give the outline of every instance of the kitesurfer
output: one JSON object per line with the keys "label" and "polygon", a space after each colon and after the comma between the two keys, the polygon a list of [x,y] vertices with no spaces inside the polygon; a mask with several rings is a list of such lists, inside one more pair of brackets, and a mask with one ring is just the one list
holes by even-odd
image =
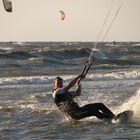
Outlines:
{"label": "kitesurfer", "polygon": [[[74,99],[76,96],[80,96],[81,92],[81,86],[80,82],[85,76],[85,74],[80,74],[72,80],[67,86],[63,86],[63,79],[60,77],[56,77],[54,81],[53,93],[53,97],[56,105],[59,109],[59,110],[65,114],[66,114],[67,117],[71,119],[78,120],[86,117],[95,116],[100,119],[111,120],[116,116],[102,103],[95,103],[87,104],[81,107],[74,101]],[[78,85],[77,89],[74,91],[70,91],[71,88],[76,84]]]}

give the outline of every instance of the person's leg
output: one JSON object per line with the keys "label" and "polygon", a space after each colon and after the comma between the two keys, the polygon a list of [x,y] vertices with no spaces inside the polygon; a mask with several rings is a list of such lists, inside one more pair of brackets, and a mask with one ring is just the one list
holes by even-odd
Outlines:
{"label": "person's leg", "polygon": [[[112,119],[116,116],[102,103],[95,103],[91,104],[88,104],[82,107],[83,108],[85,109],[83,110],[87,110],[87,113],[88,111],[91,115],[93,112],[94,115],[99,118],[102,119],[103,118]],[[91,114],[90,112],[92,112]]]}
{"label": "person's leg", "polygon": [[113,112],[102,103],[99,103],[99,107],[101,111],[111,119],[113,119],[115,116]]}
{"label": "person's leg", "polygon": [[[96,109],[94,112],[92,109],[92,111],[87,108],[88,107],[82,106],[84,107],[80,107],[72,110],[68,112],[67,113],[68,116],[72,119],[79,120],[87,117],[94,116],[95,116],[94,113],[95,111],[96,113]],[[101,119],[104,117],[99,118]]]}
{"label": "person's leg", "polygon": [[77,120],[92,116],[95,116],[100,119],[105,119],[103,118],[109,119],[113,119],[115,116],[104,104],[100,103],[91,103],[93,104],[88,104],[78,108],[74,110],[72,110],[69,112],[68,113],[69,116],[73,119]]}

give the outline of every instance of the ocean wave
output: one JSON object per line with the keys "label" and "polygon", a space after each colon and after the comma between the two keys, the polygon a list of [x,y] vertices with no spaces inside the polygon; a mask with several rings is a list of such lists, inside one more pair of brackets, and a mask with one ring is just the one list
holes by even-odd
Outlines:
{"label": "ocean wave", "polygon": [[[132,68],[134,69],[132,70],[139,69],[140,63],[140,53],[138,43],[126,43],[128,42],[118,43],[116,41],[116,46],[111,46],[111,43],[105,44],[107,43],[98,43],[96,49],[94,47],[92,42],[80,42],[76,43],[70,42],[52,42],[40,43],[33,42],[29,43],[23,43],[19,45],[15,44],[8,44],[4,47],[11,47],[14,49],[1,53],[0,54],[0,72],[1,76],[6,76],[4,77],[13,76],[24,76],[29,75],[27,76],[38,75],[50,75],[57,74],[57,75],[65,73],[75,73],[73,74],[79,73],[84,66],[92,49],[94,52],[95,60],[93,64],[93,70],[91,66],[90,71],[94,72],[95,71],[105,71],[103,70],[110,71],[119,70],[124,69],[124,70]],[[131,77],[135,76],[134,71],[133,74],[123,74],[119,73],[114,73],[109,77],[118,78],[125,78],[125,77],[129,78],[129,75],[131,75]],[[109,76],[106,75],[108,79]],[[20,82],[22,83],[22,79]],[[137,78],[137,73],[136,76]]]}
{"label": "ocean wave", "polygon": [[135,78],[139,79],[140,75],[140,71],[138,70],[135,70],[131,71],[122,71],[118,72],[120,71],[117,72],[103,73],[92,74],[86,77],[91,80],[93,79],[101,78],[105,79],[103,78],[108,79],[134,79],[132,78],[137,79]]}
{"label": "ocean wave", "polygon": [[140,89],[138,89],[135,94],[128,99],[120,106],[118,110],[115,111],[119,113],[120,112],[122,112],[126,110],[132,110],[134,113],[134,118],[133,116],[134,121],[137,120],[135,121],[139,121],[140,124],[140,108],[139,110],[140,102]]}
{"label": "ocean wave", "polygon": [[27,52],[21,51],[9,51],[11,52],[1,53],[0,54],[0,58],[4,60],[4,59],[7,60],[8,59],[10,61],[12,59],[20,60],[21,58],[21,60],[31,58],[29,57],[33,57],[33,55]]}
{"label": "ocean wave", "polygon": [[56,58],[61,60],[70,59],[81,57],[89,56],[89,55],[91,51],[91,49],[87,48],[72,48],[74,49],[62,48],[64,49],[60,48],[62,49],[50,50],[45,50],[40,52],[39,51],[37,55],[44,57],[51,57]]}
{"label": "ocean wave", "polygon": [[20,77],[8,77],[0,78],[0,84],[6,85],[11,84],[26,84],[31,83],[29,84],[42,83],[47,83],[45,84],[52,82],[51,78],[52,80],[53,78],[45,76],[22,76]]}
{"label": "ocean wave", "polygon": [[[78,62],[79,64],[83,64],[87,59],[89,55],[92,50],[94,51],[95,61],[96,65],[94,66],[99,69],[106,68],[116,68],[124,66],[136,65],[140,64],[139,60],[140,60],[139,54],[140,54],[138,43],[116,43],[117,45],[112,47],[111,43],[98,43],[96,49],[93,47],[93,43],[92,42],[86,43],[87,42],[71,43],[57,43],[54,42],[50,43],[24,43],[20,45],[22,46],[17,46],[16,44],[12,44],[13,49],[5,52],[1,52],[0,55],[0,60],[7,62],[7,60],[10,68],[10,62],[16,66],[39,67],[50,67],[50,66],[55,68],[59,66],[59,65],[64,66],[69,64],[74,65]],[[6,67],[8,66],[5,62]],[[4,66],[4,63],[1,65]]]}
{"label": "ocean wave", "polygon": [[[34,84],[40,84],[42,83],[47,84],[52,83],[55,77],[55,75],[51,76],[29,76],[13,77],[6,77],[0,78],[0,83],[1,85],[16,84],[29,84],[27,83]],[[91,74],[91,73],[87,75],[85,79],[87,80],[91,80],[106,79],[106,80],[113,79],[128,79],[126,80],[131,79],[131,80],[134,79],[139,79],[140,75],[140,71],[139,70],[127,71],[126,70],[124,71],[115,72],[95,73]],[[65,75],[66,74],[62,75],[61,75],[63,79],[67,82],[76,76],[75,74]]]}
{"label": "ocean wave", "polygon": [[14,49],[11,47],[4,47],[0,46],[0,52],[5,52],[3,51],[7,52],[5,51],[10,51]]}

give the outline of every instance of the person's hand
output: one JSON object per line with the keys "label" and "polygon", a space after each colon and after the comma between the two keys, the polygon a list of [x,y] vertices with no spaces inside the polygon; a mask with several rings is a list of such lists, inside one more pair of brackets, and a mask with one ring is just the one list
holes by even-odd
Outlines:
{"label": "person's hand", "polygon": [[80,78],[80,80],[84,78],[85,78],[86,74],[82,73],[81,74],[80,73],[78,77]]}
{"label": "person's hand", "polygon": [[77,82],[78,87],[80,84],[81,79],[80,78]]}

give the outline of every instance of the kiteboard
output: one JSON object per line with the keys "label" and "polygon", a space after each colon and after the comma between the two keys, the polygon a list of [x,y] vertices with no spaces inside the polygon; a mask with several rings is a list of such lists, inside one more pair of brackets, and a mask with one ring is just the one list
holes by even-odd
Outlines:
{"label": "kiteboard", "polygon": [[131,120],[133,115],[133,111],[131,110],[127,110],[125,111],[124,111],[118,114],[114,120],[113,118],[113,121],[121,123],[125,123],[130,121]]}

